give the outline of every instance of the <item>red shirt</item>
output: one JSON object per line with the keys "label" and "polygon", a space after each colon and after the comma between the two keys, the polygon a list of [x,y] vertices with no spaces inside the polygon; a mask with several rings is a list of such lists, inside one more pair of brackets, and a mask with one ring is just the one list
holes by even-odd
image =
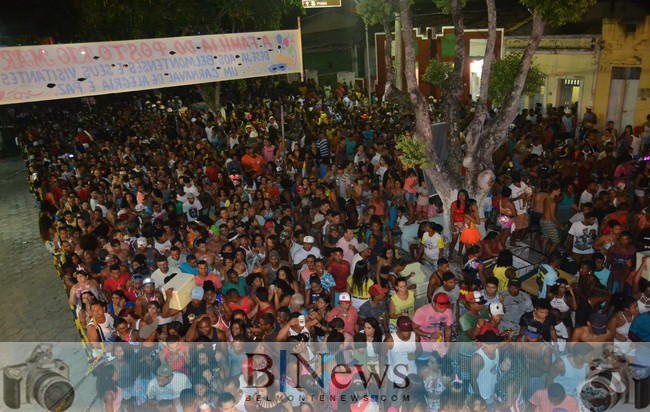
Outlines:
{"label": "red shirt", "polygon": [[111,293],[115,292],[121,286],[123,290],[126,289],[126,285],[128,281],[129,281],[131,277],[128,273],[121,273],[119,279],[115,279],[113,276],[109,276],[104,282],[104,290],[108,291]]}
{"label": "red shirt", "polygon": [[350,263],[343,259],[340,263],[338,263],[331,261],[327,269],[329,273],[333,276],[336,285],[334,291],[338,293],[346,291],[347,283],[347,279],[350,273]]}
{"label": "red shirt", "polygon": [[337,317],[341,318],[344,322],[344,326],[343,330],[353,336],[355,335],[355,326],[357,322],[358,318],[358,311],[353,307],[351,305],[347,312],[347,316],[342,316],[341,312],[342,308],[340,306],[331,310],[328,314],[326,320],[330,322]]}
{"label": "red shirt", "polygon": [[464,204],[461,204],[462,207],[459,207],[458,201],[454,201],[451,206],[453,222],[455,223],[459,223],[464,222]]}

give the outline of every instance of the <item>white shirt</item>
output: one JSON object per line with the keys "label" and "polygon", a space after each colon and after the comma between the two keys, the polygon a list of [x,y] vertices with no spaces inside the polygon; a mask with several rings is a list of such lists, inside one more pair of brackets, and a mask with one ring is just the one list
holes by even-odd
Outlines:
{"label": "white shirt", "polygon": [[194,203],[187,202],[183,204],[183,211],[186,215],[189,222],[195,222],[199,215],[199,211],[203,208],[199,200],[195,198]]}
{"label": "white shirt", "polygon": [[440,249],[444,249],[444,241],[441,235],[437,233],[431,235],[427,232],[425,232],[422,237],[422,243],[424,246],[424,253],[426,257],[436,263],[439,258],[440,254]]}
{"label": "white shirt", "polygon": [[171,267],[171,265],[167,273],[163,273],[160,269],[156,269],[151,275],[151,279],[155,282],[156,287],[160,288],[165,284],[164,279],[169,276],[176,274],[181,273],[180,270],[179,271],[177,267]]}
{"label": "white shirt", "polygon": [[[512,190],[511,199],[519,197],[525,193],[528,187],[524,182],[520,182],[520,188],[513,184],[508,187]],[[512,200],[516,208],[518,215],[526,212],[526,208],[523,199],[519,199],[517,200]]]}
{"label": "white shirt", "polygon": [[585,203],[593,202],[594,194],[589,193],[587,190],[584,190],[581,195],[579,201],[579,206],[581,206]]}
{"label": "white shirt", "polygon": [[322,256],[319,248],[315,246],[313,246],[310,251],[305,251],[304,247],[298,250],[295,254],[293,258],[293,264],[296,265],[305,259],[310,255],[314,255],[317,259],[322,258]]}
{"label": "white shirt", "polygon": [[181,391],[192,387],[191,382],[185,374],[178,372],[174,372],[172,380],[168,385],[161,387],[158,383],[156,378],[153,378],[149,383],[147,389],[147,398],[150,400],[174,400],[179,398]]}
{"label": "white shirt", "polygon": [[352,275],[354,272],[355,267],[359,261],[365,260],[364,259],[359,253],[355,253],[350,263],[350,270]]}
{"label": "white shirt", "polygon": [[589,255],[594,253],[593,244],[597,236],[598,230],[598,224],[594,223],[593,225],[587,226],[580,222],[576,222],[572,224],[568,234],[573,235],[573,247],[572,251],[575,253],[585,255]]}

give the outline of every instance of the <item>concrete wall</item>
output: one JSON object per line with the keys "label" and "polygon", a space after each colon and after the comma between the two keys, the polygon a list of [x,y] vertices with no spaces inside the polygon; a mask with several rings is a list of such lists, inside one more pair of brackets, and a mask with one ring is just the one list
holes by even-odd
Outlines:
{"label": "concrete wall", "polygon": [[646,16],[645,22],[635,25],[628,25],[609,20],[603,21],[602,34],[602,48],[600,55],[594,100],[594,111],[599,120],[598,126],[602,126],[607,116],[613,67],[641,67],[641,75],[634,113],[634,127],[644,123],[647,115],[650,114],[650,16]]}
{"label": "concrete wall", "polygon": [[[538,50],[534,57],[534,63],[546,76],[546,82],[542,91],[543,95],[543,105],[551,104],[556,107],[565,104],[560,95],[561,84],[563,79],[580,79],[580,93],[572,99],[571,103],[578,101],[578,113],[583,113],[585,107],[593,103],[593,93],[595,70],[598,55],[596,48],[600,39],[596,36],[544,36]],[[506,53],[522,52],[528,41],[529,37],[518,37],[506,37]],[[523,103],[522,108],[528,108],[528,104]],[[523,98],[523,102],[528,102],[529,98]]]}

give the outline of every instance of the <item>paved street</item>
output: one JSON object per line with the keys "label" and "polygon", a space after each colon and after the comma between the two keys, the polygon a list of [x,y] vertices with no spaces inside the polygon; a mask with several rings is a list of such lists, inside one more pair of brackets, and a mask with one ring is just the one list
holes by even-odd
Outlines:
{"label": "paved street", "polygon": [[62,284],[52,265],[52,258],[40,240],[38,233],[38,210],[28,188],[23,160],[19,157],[0,159],[0,263],[4,269],[0,273],[0,290],[2,294],[0,300],[0,341],[15,341],[30,342],[43,341],[66,342],[78,342],[79,338]]}

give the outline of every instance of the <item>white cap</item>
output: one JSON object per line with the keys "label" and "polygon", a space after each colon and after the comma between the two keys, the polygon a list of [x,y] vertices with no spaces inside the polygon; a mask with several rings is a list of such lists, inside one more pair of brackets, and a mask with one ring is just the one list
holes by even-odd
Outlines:
{"label": "white cap", "polygon": [[[135,206],[135,211],[137,212],[141,212],[146,210],[146,206],[143,204],[139,204]],[[146,243],[146,238],[145,241]]]}
{"label": "white cap", "polygon": [[349,302],[351,301],[351,297],[349,293],[345,292],[344,292],[340,294],[338,300],[340,302]]}
{"label": "white cap", "polygon": [[308,243],[313,244],[315,241],[314,237],[310,236],[305,236],[303,239],[303,243]]}
{"label": "white cap", "polygon": [[503,305],[499,302],[495,302],[490,304],[489,308],[492,315],[505,315]]}
{"label": "white cap", "polygon": [[144,237],[139,237],[136,242],[138,247],[143,247],[147,246],[148,243],[146,238]]}

